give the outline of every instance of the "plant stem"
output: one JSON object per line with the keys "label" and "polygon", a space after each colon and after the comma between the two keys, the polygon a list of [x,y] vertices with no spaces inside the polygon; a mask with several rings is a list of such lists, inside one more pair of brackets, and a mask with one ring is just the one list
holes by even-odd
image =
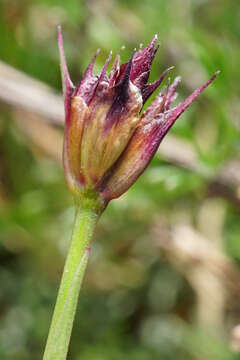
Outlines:
{"label": "plant stem", "polygon": [[81,205],[77,205],[75,219],[70,246],[65,264],[61,282],[57,298],[51,325],[43,358],[43,360],[65,360],[67,355],[77,304],[79,293],[89,254],[92,235],[99,217],[99,213],[96,204],[93,202],[82,202]]}

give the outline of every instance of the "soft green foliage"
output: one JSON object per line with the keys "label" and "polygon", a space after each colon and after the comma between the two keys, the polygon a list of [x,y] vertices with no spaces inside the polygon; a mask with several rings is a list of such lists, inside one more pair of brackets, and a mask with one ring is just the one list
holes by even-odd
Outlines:
{"label": "soft green foliage", "polygon": [[[154,359],[175,360],[237,360],[240,355],[230,350],[231,330],[239,321],[239,297],[231,283],[231,274],[218,268],[229,296],[227,300],[219,287],[214,296],[210,285],[205,287],[198,285],[199,276],[190,263],[181,267],[178,251],[172,254],[158,249],[162,239],[170,243],[168,230],[180,224],[189,226],[206,238],[237,267],[240,257],[239,189],[217,186],[213,179],[229,160],[239,159],[240,44],[239,0],[153,0],[149,1],[125,0],[84,1],[74,0],[0,0],[0,59],[49,85],[60,92],[61,85],[56,35],[56,25],[62,24],[68,63],[73,80],[77,82],[97,47],[102,49],[97,60],[96,71],[102,66],[110,48],[116,53],[123,43],[127,47],[121,54],[123,61],[127,60],[133,48],[141,42],[145,45],[156,32],[162,45],[153,67],[151,79],[156,79],[167,66],[176,65],[172,76],[179,74],[184,78],[178,92],[181,99],[205,81],[218,69],[221,73],[215,81],[177,122],[171,132],[192,146],[197,156],[202,171],[187,170],[156,156],[147,171],[123,197],[111,203],[102,217],[95,237],[75,323],[69,356],[70,360],[150,360]],[[0,360],[41,360],[71,231],[74,216],[71,196],[65,184],[62,168],[50,154],[55,139],[42,134],[49,145],[49,153],[38,146],[27,136],[21,121],[31,116],[27,113],[23,113],[1,102],[0,125]],[[223,296],[222,310],[218,301]]]}

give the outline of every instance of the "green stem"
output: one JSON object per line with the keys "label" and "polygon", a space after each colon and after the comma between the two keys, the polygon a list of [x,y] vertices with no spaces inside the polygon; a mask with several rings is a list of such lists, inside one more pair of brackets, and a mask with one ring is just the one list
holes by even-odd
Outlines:
{"label": "green stem", "polygon": [[93,232],[95,228],[99,215],[96,203],[86,201],[76,208],[75,222],[72,234],[71,242],[66,261],[58,294],[50,329],[44,354],[43,360],[65,360],[67,355],[70,338],[77,305],[78,297],[88,258],[90,249],[90,244]]}

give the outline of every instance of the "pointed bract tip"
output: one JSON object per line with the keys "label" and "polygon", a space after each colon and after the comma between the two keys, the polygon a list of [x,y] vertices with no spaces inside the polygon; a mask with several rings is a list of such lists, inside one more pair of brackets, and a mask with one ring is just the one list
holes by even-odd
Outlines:
{"label": "pointed bract tip", "polygon": [[169,71],[173,69],[175,67],[169,67],[163,72],[159,79],[152,83],[148,84],[146,84],[142,92],[143,102],[144,104],[147,100],[152,94],[160,85]]}
{"label": "pointed bract tip", "polygon": [[168,128],[170,128],[175,121],[189,106],[203,91],[205,88],[211,84],[219,73],[219,71],[217,71],[211,78],[200,87],[197,89],[191,94],[181,103],[170,111],[169,116],[168,114],[168,119],[166,123]]}
{"label": "pointed bract tip", "polygon": [[155,44],[158,39],[158,35],[156,34],[155,34],[150,42],[150,44],[148,45],[153,46]]}
{"label": "pointed bract tip", "polygon": [[[157,34],[155,34],[150,43],[150,46],[154,46],[156,42],[158,39],[158,38]],[[160,44],[159,45],[158,43],[157,48],[159,48]]]}
{"label": "pointed bract tip", "polygon": [[221,70],[219,70],[215,72],[213,76],[213,78],[214,78],[220,74],[221,72]]}
{"label": "pointed bract tip", "polygon": [[217,71],[216,71],[208,81],[203,85],[202,86],[202,87],[198,89],[201,90],[202,90],[212,83],[216,77],[220,74],[221,71],[219,70]]}
{"label": "pointed bract tip", "polygon": [[165,97],[165,102],[164,107],[166,111],[169,110],[171,103],[175,100],[176,96],[176,90],[181,81],[181,77],[180,76],[176,76],[172,84],[168,84],[168,86],[166,90]]}
{"label": "pointed bract tip", "polygon": [[61,61],[62,59],[64,63],[65,61],[65,57],[64,52],[63,41],[62,30],[61,25],[58,25],[57,29],[58,39],[59,53],[60,51]]}
{"label": "pointed bract tip", "polygon": [[113,52],[112,51],[111,49],[107,58],[104,66],[106,66],[106,68],[107,68],[111,60]]}
{"label": "pointed bract tip", "polygon": [[174,83],[178,83],[182,81],[182,77],[181,76],[178,76],[174,79]]}
{"label": "pointed bract tip", "polygon": [[105,64],[106,68],[106,70],[112,58],[112,54],[113,54],[112,50],[110,50],[108,57]]}
{"label": "pointed bract tip", "polygon": [[58,34],[62,32],[61,27],[61,25],[58,25],[57,28]]}
{"label": "pointed bract tip", "polygon": [[92,77],[93,73],[94,65],[97,57],[100,51],[100,48],[98,48],[96,52],[92,58],[90,63],[85,72],[85,76],[91,75]]}
{"label": "pointed bract tip", "polygon": [[131,70],[134,56],[135,55],[135,51],[133,50],[132,54],[128,62],[123,75],[122,78],[121,82],[123,83],[127,83],[129,80]]}
{"label": "pointed bract tip", "polygon": [[153,48],[153,47],[158,39],[158,35],[156,33],[154,36],[147,47],[148,48]]}
{"label": "pointed bract tip", "polygon": [[64,97],[67,92],[69,94],[71,91],[71,89],[74,89],[74,85],[73,85],[71,80],[69,74],[65,57],[64,50],[63,42],[62,31],[60,24],[57,28],[58,32],[58,44],[60,56],[60,64],[61,70],[62,82]]}
{"label": "pointed bract tip", "polygon": [[99,76],[99,81],[100,83],[103,79],[104,81],[104,79],[106,75],[107,69],[112,57],[112,50],[110,51],[105,63],[103,68]]}
{"label": "pointed bract tip", "polygon": [[[143,44],[140,44],[139,49],[139,51],[148,52],[148,51],[152,51],[152,48],[153,50],[155,44],[158,39],[158,38],[157,34],[155,34],[151,41],[148,44],[143,50],[141,45]],[[158,49],[160,45],[159,43],[157,49]]]}
{"label": "pointed bract tip", "polygon": [[57,27],[58,41],[59,49],[61,49],[62,51],[63,45],[62,30],[61,25],[58,25]]}
{"label": "pointed bract tip", "polygon": [[174,66],[170,66],[172,67],[169,67],[164,71],[162,75],[166,76],[167,73],[173,69],[174,69]]}
{"label": "pointed bract tip", "polygon": [[220,71],[219,70],[215,72],[209,80],[198,89],[200,92],[213,82],[216,77],[220,74]]}

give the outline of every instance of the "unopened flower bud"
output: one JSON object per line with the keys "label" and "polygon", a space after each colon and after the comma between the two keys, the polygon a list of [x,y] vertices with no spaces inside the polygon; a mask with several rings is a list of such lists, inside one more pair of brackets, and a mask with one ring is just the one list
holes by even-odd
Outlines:
{"label": "unopened flower bud", "polygon": [[170,69],[165,70],[158,80],[152,83],[148,83],[149,76],[153,60],[158,49],[156,45],[157,37],[156,35],[145,49],[141,47],[133,54],[128,62],[120,65],[120,54],[116,56],[108,76],[107,71],[113,53],[110,53],[102,70],[99,75],[94,75],[93,70],[97,52],[90,63],[79,85],[75,88],[70,79],[64,54],[61,30],[59,27],[58,37],[61,62],[62,78],[66,120],[65,129],[63,156],[66,180],[69,187],[74,194],[80,194],[87,190],[95,192],[105,205],[112,199],[120,196],[136,181],[148,165],[158,148],[160,143],[175,121],[198,96],[214,79],[217,73],[208,81],[177,106],[172,108],[171,104],[176,99],[176,90],[180,80],[179,76],[168,86],[164,92],[160,92],[150,106],[142,113],[143,105],[150,96],[159,86]]}

